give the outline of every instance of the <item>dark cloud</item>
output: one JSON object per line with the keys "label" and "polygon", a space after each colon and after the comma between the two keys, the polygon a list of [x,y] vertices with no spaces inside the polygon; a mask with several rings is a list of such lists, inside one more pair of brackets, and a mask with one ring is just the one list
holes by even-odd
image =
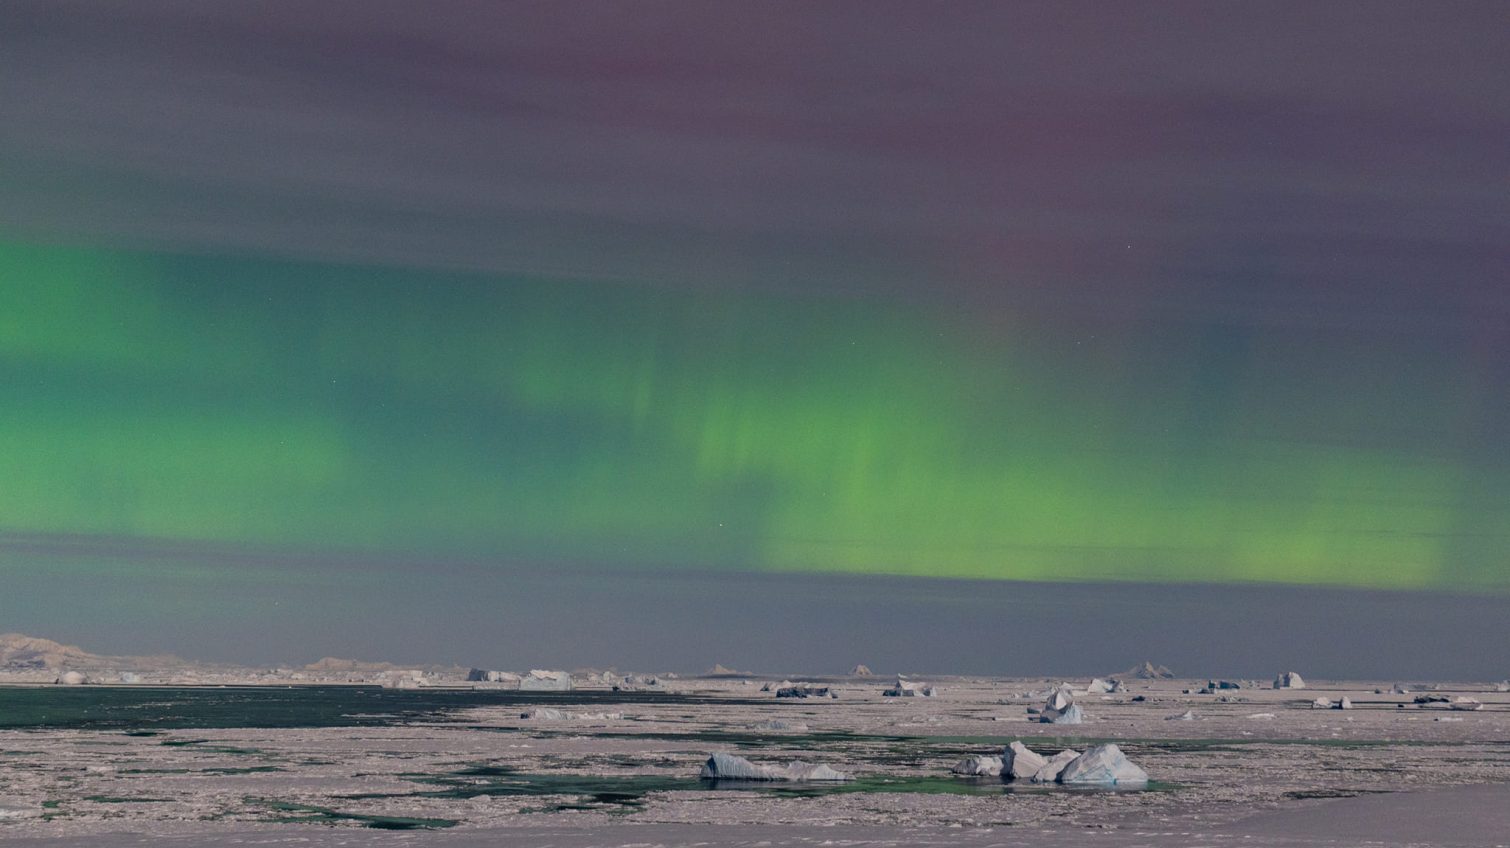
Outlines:
{"label": "dark cloud", "polygon": [[440,9],[365,3],[218,5],[161,1],[111,6],[10,3],[1,32],[0,228],[59,239],[281,253],[691,285],[749,285],[1138,318],[1341,326],[1436,332],[1489,310],[1503,316],[1510,122],[1510,68],[1501,45],[1505,12],[1498,4],[1349,3],[948,5],[850,3],[448,4]]}

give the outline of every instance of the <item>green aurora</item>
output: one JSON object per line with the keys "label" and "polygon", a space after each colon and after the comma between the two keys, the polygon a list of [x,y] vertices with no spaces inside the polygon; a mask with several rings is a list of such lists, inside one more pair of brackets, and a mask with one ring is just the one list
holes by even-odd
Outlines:
{"label": "green aurora", "polygon": [[[1504,464],[1482,462],[1480,398],[1495,390],[1466,347],[1384,334],[1187,322],[1038,320],[893,302],[594,282],[502,278],[451,272],[0,244],[0,533],[44,537],[100,536],[304,550],[506,559],[603,567],[819,571],[1021,580],[1250,581],[1371,587],[1502,590],[1510,586],[1510,504]],[[25,555],[0,551],[0,575]]]}

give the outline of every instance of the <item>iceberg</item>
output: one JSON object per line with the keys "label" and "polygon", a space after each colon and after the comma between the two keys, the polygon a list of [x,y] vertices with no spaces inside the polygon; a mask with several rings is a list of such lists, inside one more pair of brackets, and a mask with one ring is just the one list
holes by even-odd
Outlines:
{"label": "iceberg", "polygon": [[1067,785],[1131,785],[1148,783],[1148,775],[1144,770],[1129,761],[1117,745],[1109,743],[1092,747],[1078,757],[1066,764],[1057,777],[1057,782]]}

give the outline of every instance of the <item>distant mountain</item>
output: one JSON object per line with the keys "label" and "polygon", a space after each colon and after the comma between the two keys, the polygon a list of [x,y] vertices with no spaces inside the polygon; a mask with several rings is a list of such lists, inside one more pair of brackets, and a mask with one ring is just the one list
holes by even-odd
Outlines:
{"label": "distant mountain", "polygon": [[1158,665],[1145,661],[1140,665],[1123,672],[1121,676],[1139,679],[1172,679],[1175,675],[1170,669],[1162,665]]}
{"label": "distant mountain", "polygon": [[[245,667],[233,664],[188,661],[173,655],[147,656],[120,656],[96,654],[79,647],[25,634],[10,633],[0,635],[0,671],[28,673],[75,671],[87,672],[118,671],[167,671],[200,673],[265,672],[266,666]],[[315,676],[370,676],[422,668],[443,673],[452,672],[463,675],[465,670],[439,666],[399,666],[392,663],[326,657],[302,667],[303,671]]]}
{"label": "distant mountain", "polygon": [[399,666],[386,662],[371,662],[331,657],[325,657],[317,661],[304,666],[305,671],[330,674],[335,673],[365,673],[382,672],[399,670]]}
{"label": "distant mountain", "polygon": [[21,670],[38,669],[87,669],[126,666],[172,667],[185,665],[184,660],[170,655],[146,657],[125,657],[94,654],[76,646],[66,645],[52,640],[15,633],[0,634],[0,669]]}

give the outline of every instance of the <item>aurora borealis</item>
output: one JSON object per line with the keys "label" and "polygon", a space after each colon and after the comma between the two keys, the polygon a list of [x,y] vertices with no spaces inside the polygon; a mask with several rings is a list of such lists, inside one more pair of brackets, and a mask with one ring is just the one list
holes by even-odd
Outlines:
{"label": "aurora borealis", "polygon": [[1507,484],[1441,447],[1474,438],[1492,373],[1475,375],[1473,350],[1319,331],[1096,323],[1066,329],[996,322],[962,312],[790,295],[685,291],[379,268],[10,245],[0,251],[8,393],[4,416],[7,531],[480,557],[506,555],[617,567],[664,566],[1039,580],[1265,581],[1391,587],[1504,587],[1502,539],[1478,547],[1509,519],[1504,500],[1485,496]]}
{"label": "aurora borealis", "polygon": [[[788,622],[820,598],[873,629],[807,631],[802,643],[865,644],[890,628],[869,614],[953,616],[985,599],[1088,598],[1100,609],[1131,597],[1168,619],[1196,620],[1216,598],[1260,628],[1288,607],[1376,613],[1393,603],[1490,604],[1510,590],[1510,192],[1510,94],[1500,5],[1462,2],[1451,15],[1408,3],[1066,4],[584,4],[458,4],[450,14],[342,2],[224,7],[156,0],[103,9],[27,0],[0,12],[0,581],[0,619],[132,633],[161,651],[178,649],[162,621],[197,636],[280,632],[294,645],[390,637],[398,597],[489,640],[544,615],[596,610],[601,629],[575,646],[586,663],[636,639],[670,651],[654,623],[614,609],[615,593],[714,630],[705,610],[743,592]],[[417,625],[401,645],[451,643]],[[1154,657],[1219,635],[1214,624]]]}

